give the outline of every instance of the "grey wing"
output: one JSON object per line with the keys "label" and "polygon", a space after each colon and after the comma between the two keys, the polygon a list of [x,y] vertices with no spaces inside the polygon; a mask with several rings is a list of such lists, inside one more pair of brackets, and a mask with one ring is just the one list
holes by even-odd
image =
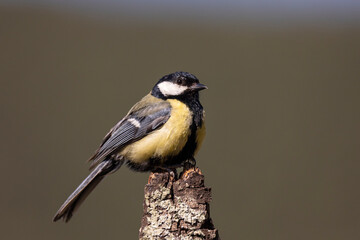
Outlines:
{"label": "grey wing", "polygon": [[166,123],[170,116],[171,109],[170,105],[159,104],[155,104],[143,108],[129,114],[111,129],[110,131],[105,137],[102,143],[99,148],[95,153],[93,157],[88,160],[92,162],[91,163],[90,169],[92,169],[98,165],[102,161],[107,157],[119,151],[126,146],[131,143],[144,137],[153,131],[161,127],[165,123]]}

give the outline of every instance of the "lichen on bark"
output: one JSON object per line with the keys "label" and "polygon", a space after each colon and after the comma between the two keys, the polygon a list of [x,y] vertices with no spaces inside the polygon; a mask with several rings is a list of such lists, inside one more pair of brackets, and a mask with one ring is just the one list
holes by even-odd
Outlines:
{"label": "lichen on bark", "polygon": [[144,205],[144,210],[141,227],[139,233],[139,239],[144,240],[162,239],[201,240],[220,240],[218,232],[215,228],[210,217],[210,209],[209,204],[211,200],[211,189],[204,186],[204,177],[198,168],[194,168],[187,170],[177,181],[169,172],[162,172],[150,173],[149,182],[145,187]]}

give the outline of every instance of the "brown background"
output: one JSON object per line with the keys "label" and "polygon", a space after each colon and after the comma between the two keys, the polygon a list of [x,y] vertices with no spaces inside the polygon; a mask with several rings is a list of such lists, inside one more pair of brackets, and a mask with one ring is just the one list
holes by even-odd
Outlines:
{"label": "brown background", "polygon": [[1,167],[0,227],[2,239],[136,239],[140,225],[144,186],[148,177],[148,173],[135,173],[123,168],[100,185],[68,224],[50,222],[59,206],[88,173],[86,160],[97,147],[105,133],[124,115],[133,104],[150,91],[155,82],[163,75],[178,70],[190,71],[210,88],[200,95],[206,111],[208,134],[197,160],[206,177],[206,184],[213,188],[212,217],[223,239],[360,239],[360,173],[360,29],[358,24],[333,26],[329,25],[296,24],[284,26],[248,25],[235,22],[215,26],[182,21],[168,24],[164,21],[133,21],[127,18],[111,20],[94,18],[73,12],[23,8],[1,7],[0,12],[0,31],[1,135],[0,139]]}

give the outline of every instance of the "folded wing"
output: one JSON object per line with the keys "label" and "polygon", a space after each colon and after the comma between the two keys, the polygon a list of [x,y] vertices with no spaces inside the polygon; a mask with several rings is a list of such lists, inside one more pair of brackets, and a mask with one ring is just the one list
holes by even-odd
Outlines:
{"label": "folded wing", "polygon": [[115,125],[105,137],[99,148],[89,160],[91,163],[90,169],[94,168],[105,159],[118,152],[129,144],[144,137],[153,131],[160,128],[164,124],[166,123],[170,116],[171,106],[167,101],[161,101],[143,106],[144,105],[141,100],[137,105],[135,105],[125,118]]}

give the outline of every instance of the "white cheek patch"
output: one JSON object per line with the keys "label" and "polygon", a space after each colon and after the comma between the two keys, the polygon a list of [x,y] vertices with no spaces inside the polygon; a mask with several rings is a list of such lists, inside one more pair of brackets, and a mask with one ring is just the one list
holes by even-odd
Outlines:
{"label": "white cheek patch", "polygon": [[160,83],[158,86],[159,89],[164,96],[174,96],[181,95],[186,89],[187,91],[187,87],[185,86],[178,85],[174,83],[165,81],[165,82]]}
{"label": "white cheek patch", "polygon": [[133,118],[131,118],[127,120],[129,121],[129,122],[137,128],[141,128],[139,127],[141,126],[139,121]]}

